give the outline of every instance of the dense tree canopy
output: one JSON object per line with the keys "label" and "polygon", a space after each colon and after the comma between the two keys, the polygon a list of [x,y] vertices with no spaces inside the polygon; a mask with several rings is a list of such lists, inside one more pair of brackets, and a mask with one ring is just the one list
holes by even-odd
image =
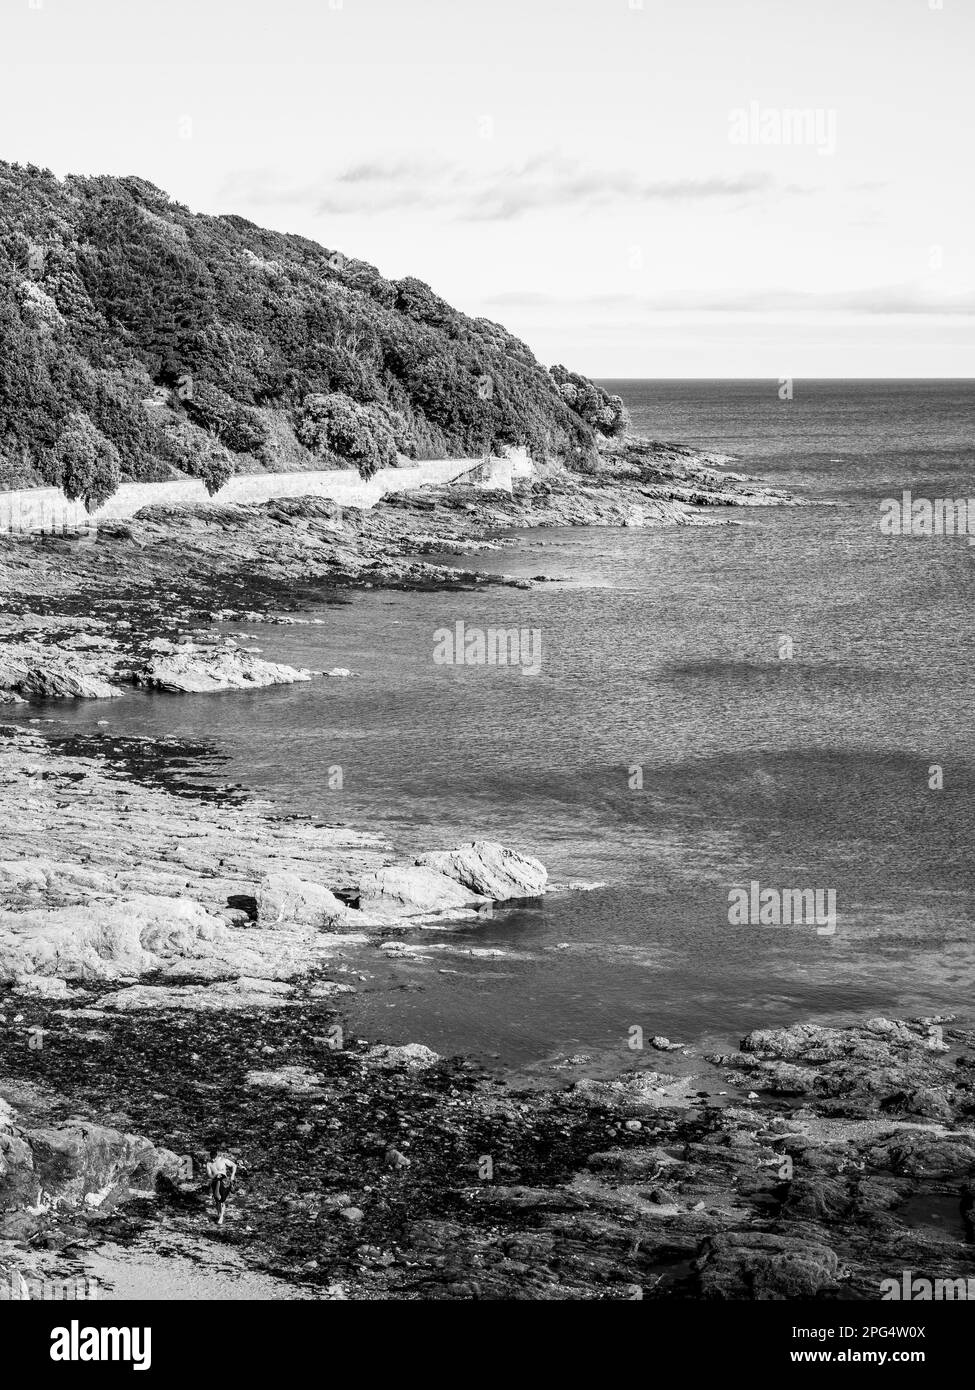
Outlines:
{"label": "dense tree canopy", "polygon": [[375,268],[298,236],[269,232],[237,216],[196,216],[141,178],[57,178],[47,170],[0,164],[0,487],[53,482],[88,500],[108,495],[121,480],[197,475],[214,491],[236,469],[357,466],[365,475],[405,458],[475,456],[506,444],[524,444],[535,457],[558,457],[583,467],[592,456],[596,435],[620,433],[625,423],[621,401],[561,366],[546,372],[526,346],[496,323],[458,313],[418,279],[386,281]]}

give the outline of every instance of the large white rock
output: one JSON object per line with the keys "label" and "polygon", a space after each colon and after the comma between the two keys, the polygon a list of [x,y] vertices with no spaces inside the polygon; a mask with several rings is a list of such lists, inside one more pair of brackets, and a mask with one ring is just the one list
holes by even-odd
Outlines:
{"label": "large white rock", "polygon": [[472,892],[433,867],[392,865],[366,873],[359,881],[359,910],[387,916],[408,916],[473,908],[487,900],[482,895]]}
{"label": "large white rock", "polygon": [[287,923],[296,923],[317,926],[345,925],[350,910],[327,888],[304,879],[293,873],[274,873],[266,875],[258,887],[257,896],[258,919],[261,924],[271,927]]}
{"label": "large white rock", "polygon": [[[60,1202],[74,1208],[83,1203],[98,1207],[113,1190],[124,1196],[133,1187],[142,1190],[154,1188],[161,1173],[171,1178],[179,1174],[181,1166],[177,1155],[166,1149],[158,1149],[143,1136],[123,1132],[78,1119],[59,1126],[47,1126],[22,1131],[28,1152],[21,1155],[20,1173],[7,1173],[5,1182],[0,1183],[0,1205],[12,1206],[26,1183],[36,1193],[38,1185]],[[7,1202],[3,1201],[3,1186],[7,1188]]]}
{"label": "large white rock", "polygon": [[184,652],[154,657],[148,663],[138,679],[151,687],[177,693],[206,693],[234,689],[255,689],[277,684],[310,681],[313,672],[263,660],[247,652],[231,649],[204,651],[192,648]]}
{"label": "large white rock", "polygon": [[539,896],[546,891],[548,872],[538,859],[507,848],[498,843],[484,840],[472,842],[451,850],[432,852],[418,856],[416,864],[430,867],[449,877],[471,891],[496,901]]}
{"label": "large white rock", "polygon": [[113,901],[0,914],[0,981],[12,981],[27,975],[56,976],[67,979],[133,979],[177,957],[207,954],[228,935],[224,921],[191,899],[132,894]]}

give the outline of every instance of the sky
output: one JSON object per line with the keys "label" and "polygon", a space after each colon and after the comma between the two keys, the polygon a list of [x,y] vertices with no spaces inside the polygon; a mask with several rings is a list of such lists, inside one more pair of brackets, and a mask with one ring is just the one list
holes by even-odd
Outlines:
{"label": "sky", "polygon": [[414,274],[463,311],[499,320],[530,345],[538,357],[599,377],[975,376],[974,0],[421,0],[0,0],[0,158],[75,173],[139,174],[197,212],[231,212],[372,262],[390,279]]}

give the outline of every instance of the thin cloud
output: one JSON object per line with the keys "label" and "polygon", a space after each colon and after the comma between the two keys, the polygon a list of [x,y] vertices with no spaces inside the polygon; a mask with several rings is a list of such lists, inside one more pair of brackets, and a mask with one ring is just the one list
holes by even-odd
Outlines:
{"label": "thin cloud", "polygon": [[239,172],[226,182],[223,195],[247,201],[250,205],[306,205],[320,215],[335,216],[373,214],[421,208],[466,221],[512,221],[535,212],[570,209],[574,211],[655,203],[707,202],[752,199],[778,192],[797,192],[803,190],[782,187],[768,172],[748,172],[729,178],[650,180],[632,171],[589,167],[566,157],[544,155],[493,170],[477,170],[458,164],[403,159],[360,162],[312,184],[288,185],[268,171]]}
{"label": "thin cloud", "polygon": [[936,315],[975,316],[975,292],[968,291],[951,294],[936,294],[923,287],[912,285],[871,287],[841,292],[817,293],[778,288],[762,288],[730,294],[710,292],[639,296],[616,293],[570,299],[535,291],[511,291],[498,294],[485,301],[489,307],[500,309],[552,310],[612,312],[625,308],[649,313],[672,312],[785,313],[855,313],[867,315]]}

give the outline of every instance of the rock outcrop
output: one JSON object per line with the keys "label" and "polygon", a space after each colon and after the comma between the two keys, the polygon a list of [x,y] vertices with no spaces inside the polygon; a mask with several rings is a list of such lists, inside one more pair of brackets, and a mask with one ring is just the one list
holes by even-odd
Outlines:
{"label": "rock outcrop", "polygon": [[151,1190],[160,1173],[167,1171],[174,1175],[179,1171],[176,1155],[158,1149],[145,1138],[95,1124],[76,1122],[67,1125],[30,1129],[23,1134],[30,1151],[32,1172],[42,1189],[62,1202],[75,1205],[90,1198],[97,1198],[90,1205],[100,1205],[106,1195],[120,1186]]}
{"label": "rock outcrop", "polygon": [[[392,923],[465,917],[491,900],[429,865],[388,864],[388,847],[369,835],[270,818],[259,803],[242,803],[230,808],[113,776],[95,759],[59,756],[36,734],[6,730],[0,780],[8,820],[0,869],[0,980],[26,995],[58,999],[70,989],[129,985],[98,1005],[116,1012],[181,1007],[197,1012],[212,1006],[232,1010],[290,1005],[311,989],[321,998],[351,987],[343,981],[307,981],[344,954],[382,937]],[[458,851],[467,878],[477,871],[488,882],[486,865],[533,865],[537,862],[493,844],[486,855]],[[495,873],[491,885],[499,892],[529,881]],[[48,848],[49,858],[37,856],[38,843]]]}
{"label": "rock outcrop", "polygon": [[295,923],[312,926],[329,927],[348,925],[354,918],[347,906],[326,887],[287,873],[274,873],[266,876],[259,885],[256,900],[258,921],[271,928],[285,923]]}
{"label": "rock outcrop", "polygon": [[34,700],[56,698],[102,699],[122,696],[123,690],[108,680],[103,659],[93,658],[62,648],[25,644],[8,644],[0,647],[0,700]]}
{"label": "rock outcrop", "polygon": [[111,901],[0,913],[0,980],[13,981],[20,977],[56,975],[65,980],[90,981],[132,979],[178,960],[214,953],[212,948],[226,939],[227,923],[190,899],[145,895],[123,895]]}
{"label": "rock outcrop", "polygon": [[753,1300],[780,1300],[792,1298],[812,1298],[838,1289],[839,1258],[828,1246],[797,1238],[759,1232],[733,1232],[705,1239],[697,1266],[700,1271],[700,1293],[703,1298],[739,1299],[744,1295]]}
{"label": "rock outcrop", "polygon": [[485,895],[474,892],[434,868],[421,865],[409,866],[392,865],[368,872],[359,880],[359,909],[378,916],[415,916],[476,908],[489,901]]}
{"label": "rock outcrop", "polygon": [[279,684],[310,681],[317,673],[267,661],[229,641],[217,647],[188,642],[178,644],[157,639],[147,644],[144,652],[119,652],[116,642],[103,640],[79,646],[77,638],[61,643],[10,643],[0,646],[0,703],[60,698],[91,699],[115,698],[124,694],[124,686],[134,684],[173,693],[210,693],[228,690],[252,690]]}
{"label": "rock outcrop", "polygon": [[391,865],[367,873],[359,881],[359,909],[379,917],[404,917],[454,913],[482,909],[493,901],[504,901],[538,896],[545,891],[548,874],[539,860],[490,841],[476,841],[452,850],[430,852],[417,857],[413,866]]}
{"label": "rock outcrop", "polygon": [[97,1211],[126,1200],[133,1193],[153,1192],[161,1179],[174,1184],[186,1175],[186,1162],[172,1152],[156,1146],[144,1137],[80,1119],[63,1124],[33,1125],[3,1101],[4,1110],[0,1114],[0,1238],[22,1238],[41,1228],[53,1213]]}
{"label": "rock outcrop", "polygon": [[496,901],[535,897],[545,893],[548,877],[547,870],[536,858],[511,850],[496,842],[481,840],[451,850],[426,853],[417,858],[416,863],[434,869],[459,883],[471,892]]}
{"label": "rock outcrop", "polygon": [[192,649],[178,654],[151,658],[137,674],[137,682],[151,688],[174,693],[210,693],[226,690],[245,690],[312,680],[314,672],[264,660],[248,652],[235,649],[208,651]]}

